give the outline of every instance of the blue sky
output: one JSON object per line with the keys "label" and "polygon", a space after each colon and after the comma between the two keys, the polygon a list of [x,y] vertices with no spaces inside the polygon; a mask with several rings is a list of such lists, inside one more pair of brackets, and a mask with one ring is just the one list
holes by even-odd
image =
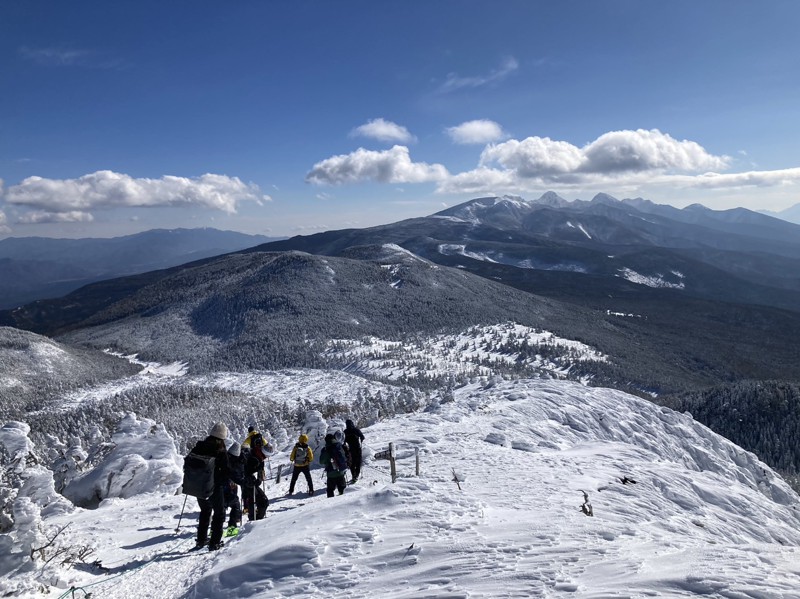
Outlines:
{"label": "blue sky", "polygon": [[214,227],[276,236],[355,226],[362,227],[428,214],[469,199],[492,194],[515,194],[532,199],[551,189],[568,199],[588,199],[600,191],[620,198],[641,197],[682,207],[697,201],[717,210],[737,206],[780,211],[800,201],[800,3],[792,1],[514,1],[502,0],[149,2],[7,0],[0,5],[0,236],[110,237],[158,227]]}

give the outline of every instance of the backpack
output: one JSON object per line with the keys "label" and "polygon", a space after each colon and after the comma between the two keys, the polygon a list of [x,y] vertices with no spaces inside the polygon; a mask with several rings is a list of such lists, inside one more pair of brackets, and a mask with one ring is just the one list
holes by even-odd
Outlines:
{"label": "backpack", "polygon": [[303,465],[307,465],[308,461],[309,461],[308,457],[309,455],[307,446],[302,446],[299,444],[295,444],[295,451],[294,464]]}
{"label": "backpack", "polygon": [[348,468],[348,462],[345,450],[342,444],[338,443],[332,446],[331,457],[331,466],[334,471],[342,473],[346,472]]}
{"label": "backpack", "polygon": [[263,460],[257,458],[253,452],[243,448],[241,456],[244,466],[245,481],[244,486],[250,487],[254,484],[258,484],[265,480],[263,462]]}
{"label": "backpack", "polygon": [[259,431],[251,437],[250,446],[252,454],[260,460],[265,460],[267,456],[264,451],[264,440],[262,435]]}
{"label": "backpack", "polygon": [[214,486],[215,456],[205,456],[194,453],[190,453],[184,460],[183,493],[198,498],[208,498],[213,494]]}

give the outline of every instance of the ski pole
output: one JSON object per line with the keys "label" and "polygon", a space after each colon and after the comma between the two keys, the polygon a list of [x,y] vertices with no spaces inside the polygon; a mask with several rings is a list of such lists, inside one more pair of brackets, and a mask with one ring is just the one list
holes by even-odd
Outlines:
{"label": "ski pole", "polygon": [[175,531],[177,534],[179,531],[181,522],[183,513],[184,513],[185,507],[188,497],[188,495],[185,495],[185,497],[182,509],[179,517],[179,521]]}

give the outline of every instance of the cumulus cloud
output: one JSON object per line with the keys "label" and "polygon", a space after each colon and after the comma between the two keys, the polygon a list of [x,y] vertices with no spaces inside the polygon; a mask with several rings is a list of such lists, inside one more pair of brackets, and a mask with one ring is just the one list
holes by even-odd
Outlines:
{"label": "cumulus cloud", "polygon": [[634,189],[650,185],[665,185],[686,188],[719,188],[766,187],[800,183],[800,168],[732,173],[717,172],[730,167],[731,157],[711,155],[698,143],[686,140],[677,140],[657,130],[640,130],[608,132],[582,147],[548,138],[534,137],[489,145],[482,152],[478,168],[454,175],[439,183],[437,191],[444,193],[518,193],[555,186],[577,189],[610,187]]}
{"label": "cumulus cloud", "polygon": [[604,134],[581,150],[587,160],[584,168],[587,172],[604,173],[666,169],[693,172],[726,168],[731,160],[727,157],[712,156],[701,146],[695,142],[686,140],[679,141],[657,130],[639,130],[633,131],[615,131]]}
{"label": "cumulus cloud", "polygon": [[81,211],[59,212],[33,211],[22,215],[17,219],[17,223],[28,224],[55,223],[88,222],[92,222],[94,218],[90,213]]}
{"label": "cumulus cloud", "polygon": [[503,139],[506,135],[500,125],[493,121],[484,119],[468,121],[456,126],[447,128],[446,132],[455,143],[460,144],[485,144]]}
{"label": "cumulus cloud", "polygon": [[262,202],[271,198],[262,194],[256,185],[243,183],[239,178],[213,174],[205,174],[196,178],[165,176],[158,179],[136,178],[106,170],[88,174],[76,179],[47,179],[35,176],[27,178],[17,185],[9,187],[5,195],[5,202],[38,209],[43,213],[57,213],[64,214],[78,212],[84,213],[96,208],[170,206],[193,205],[235,214],[239,202],[248,201]]}
{"label": "cumulus cloud", "polygon": [[365,137],[375,139],[379,141],[391,143],[410,143],[416,141],[416,138],[404,127],[393,122],[378,118],[369,121],[365,124],[353,129],[350,133],[350,137]]}
{"label": "cumulus cloud", "polygon": [[7,218],[4,212],[0,210],[0,234],[8,233],[12,230],[7,226]]}
{"label": "cumulus cloud", "polygon": [[488,146],[481,154],[480,163],[483,167],[495,163],[523,178],[554,178],[579,171],[586,160],[580,149],[567,142],[538,137],[530,137],[521,141],[511,140],[495,145]]}
{"label": "cumulus cloud", "polygon": [[488,74],[468,77],[462,77],[455,73],[448,74],[445,81],[439,88],[439,93],[448,93],[467,88],[477,88],[496,83],[504,79],[519,68],[519,62],[513,57],[506,57],[498,68],[491,70]]}
{"label": "cumulus cloud", "polygon": [[411,161],[408,148],[404,146],[396,145],[386,151],[372,151],[361,148],[349,154],[335,156],[316,163],[306,177],[306,181],[315,184],[338,184],[371,181],[385,183],[416,183],[441,181],[449,176],[447,169],[439,164],[415,163]]}
{"label": "cumulus cloud", "polygon": [[512,140],[487,147],[481,155],[481,166],[496,163],[506,169],[514,170],[519,177],[538,178],[558,177],[564,175],[609,175],[628,172],[661,172],[665,171],[696,172],[725,168],[730,160],[726,157],[713,156],[697,143],[687,140],[679,141],[657,130],[616,131],[607,133],[581,148],[567,142],[538,137],[530,137],[522,141]]}

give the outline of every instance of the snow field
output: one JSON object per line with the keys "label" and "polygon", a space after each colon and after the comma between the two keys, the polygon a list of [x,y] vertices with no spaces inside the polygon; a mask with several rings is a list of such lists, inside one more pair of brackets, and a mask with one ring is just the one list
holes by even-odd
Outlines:
{"label": "snow field", "polygon": [[[393,440],[398,446],[398,482],[390,484],[387,461],[367,461],[360,480],[340,497],[326,499],[319,469],[312,471],[317,494],[309,499],[301,476],[294,497],[284,498],[289,480],[266,485],[272,502],[266,520],[245,524],[240,535],[218,552],[185,553],[192,546],[197,510],[190,497],[180,536],[174,534],[182,496],[152,494],[104,501],[96,511],[77,511],[75,535],[90,535],[109,574],[70,571],[73,580],[92,584],[122,573],[96,589],[99,597],[272,597],[370,597],[405,598],[573,597],[590,598],[651,597],[798,598],[800,527],[797,498],[787,485],[754,457],[684,416],[620,392],[560,381],[523,380],[456,389],[455,400],[432,411],[393,418],[364,429],[370,450],[382,450]],[[592,505],[594,518],[580,512],[585,490]],[[414,477],[415,449],[421,454],[422,476]],[[452,479],[455,470],[462,490]]]}

